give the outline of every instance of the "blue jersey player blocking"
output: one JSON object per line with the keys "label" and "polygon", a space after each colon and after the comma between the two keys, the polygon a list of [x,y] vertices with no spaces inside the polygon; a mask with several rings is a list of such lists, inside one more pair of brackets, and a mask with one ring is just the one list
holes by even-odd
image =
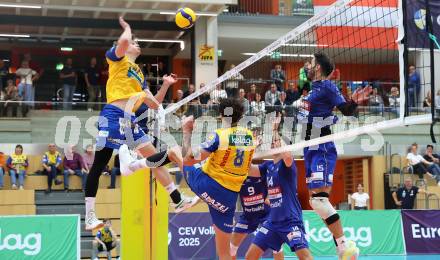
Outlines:
{"label": "blue jersey player blocking", "polygon": [[[305,136],[305,140],[309,140],[315,138],[330,135],[331,131],[330,127],[337,122],[338,118],[333,114],[333,110],[336,106],[345,116],[353,116],[356,112],[358,104],[364,101],[372,91],[371,87],[360,89],[354,92],[351,99],[347,101],[342,95],[336,86],[328,79],[333,72],[334,68],[333,62],[324,54],[320,53],[315,53],[312,62],[312,67],[307,76],[312,80],[312,89],[301,103],[298,116],[298,121],[306,126]],[[343,231],[342,225],[338,214],[329,201],[329,196],[333,181],[333,175],[337,158],[337,152],[334,142],[328,142],[312,147],[308,147],[304,148],[304,155],[306,175],[310,198],[310,204],[313,209],[323,220],[333,235],[337,248],[338,254],[340,259],[348,259],[351,257],[357,258],[359,251],[354,242],[350,241],[346,241]]]}
{"label": "blue jersey player blocking", "polygon": [[[239,247],[248,234],[255,232],[260,225],[266,220],[269,214],[270,208],[267,197],[267,186],[265,177],[255,176],[248,176],[241,188],[240,193],[240,201],[243,209],[243,213],[239,217],[234,227],[231,239],[231,243],[230,245],[232,258],[236,260],[236,255]],[[274,259],[283,259],[283,253],[274,251]]]}
{"label": "blue jersey player blocking", "polygon": [[[300,260],[308,260],[313,258],[308,248],[308,243],[305,236],[302,214],[302,209],[297,196],[297,172],[293,157],[289,151],[281,154],[277,154],[273,156],[273,161],[268,161],[258,166],[254,165],[251,166],[250,175],[256,175],[260,174],[266,178],[268,192],[268,196],[270,203],[270,212],[267,220],[258,231],[255,238],[246,255],[246,259],[259,259],[268,248],[280,253],[282,247],[285,242]],[[272,147],[276,148],[281,146],[281,141],[279,135],[275,134],[273,138]]]}

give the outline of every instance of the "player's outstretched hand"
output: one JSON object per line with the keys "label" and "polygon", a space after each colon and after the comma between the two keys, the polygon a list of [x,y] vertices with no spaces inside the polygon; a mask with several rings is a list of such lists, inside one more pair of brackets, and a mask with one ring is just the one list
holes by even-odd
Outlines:
{"label": "player's outstretched hand", "polygon": [[352,100],[356,102],[357,104],[361,104],[367,101],[368,100],[370,95],[373,91],[373,90],[372,86],[366,86],[368,87],[360,88],[356,89],[352,95]]}
{"label": "player's outstretched hand", "polygon": [[165,74],[163,77],[163,81],[166,85],[170,86],[177,82],[177,76],[176,74],[172,74],[168,75]]}
{"label": "player's outstretched hand", "polygon": [[188,116],[190,117],[186,117],[182,118],[182,129],[183,133],[192,133],[194,125],[194,117],[192,116]]}
{"label": "player's outstretched hand", "polygon": [[122,16],[120,17],[119,18],[119,22],[121,26],[124,30],[128,27],[130,27],[130,25],[124,20]]}

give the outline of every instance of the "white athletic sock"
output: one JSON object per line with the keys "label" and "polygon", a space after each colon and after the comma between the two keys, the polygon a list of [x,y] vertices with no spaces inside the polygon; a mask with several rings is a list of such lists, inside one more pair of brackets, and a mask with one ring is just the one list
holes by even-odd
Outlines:
{"label": "white athletic sock", "polygon": [[130,170],[135,171],[141,169],[148,168],[147,164],[146,163],[146,159],[145,158],[131,162],[129,166]]}
{"label": "white athletic sock", "polygon": [[236,256],[238,250],[238,246],[236,246],[231,243],[230,244],[230,254],[232,257]]}
{"label": "white athletic sock", "polygon": [[91,211],[94,211],[95,209],[95,197],[86,197],[85,199],[86,215]]}
{"label": "white athletic sock", "polygon": [[337,247],[340,253],[341,252],[344,250],[345,250],[346,238],[344,235],[342,236],[341,237],[336,239]]}
{"label": "white athletic sock", "polygon": [[173,191],[177,190],[177,188],[174,182],[171,182],[170,184],[165,187],[165,188],[170,195]]}

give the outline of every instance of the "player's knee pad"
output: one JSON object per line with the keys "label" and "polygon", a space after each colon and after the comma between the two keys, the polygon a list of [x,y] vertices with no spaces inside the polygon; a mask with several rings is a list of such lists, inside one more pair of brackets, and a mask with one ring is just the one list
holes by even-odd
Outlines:
{"label": "player's knee pad", "polygon": [[339,220],[339,216],[329,201],[328,196],[329,198],[329,194],[325,192],[321,192],[316,194],[315,195],[314,193],[310,199],[310,205],[315,212],[329,225],[332,224],[338,220]]}
{"label": "player's knee pad", "polygon": [[230,255],[232,256],[236,256],[237,252],[239,247],[234,245],[231,243],[230,244]]}

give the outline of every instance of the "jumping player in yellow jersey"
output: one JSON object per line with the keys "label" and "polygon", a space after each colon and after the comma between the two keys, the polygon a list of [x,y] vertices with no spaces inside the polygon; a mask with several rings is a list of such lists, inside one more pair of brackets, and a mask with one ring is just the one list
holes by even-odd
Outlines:
{"label": "jumping player in yellow jersey", "polygon": [[[237,199],[243,183],[247,178],[252,159],[255,149],[255,145],[253,133],[247,129],[237,125],[242,116],[244,111],[243,107],[240,101],[236,99],[222,99],[219,106],[224,128],[218,129],[212,134],[208,136],[207,141],[201,144],[199,149],[192,149],[191,144],[191,137],[194,121],[192,117],[184,119],[183,126],[183,146],[182,151],[184,158],[182,171],[187,182],[192,191],[208,204],[210,213],[214,226],[216,237],[216,249],[220,260],[231,259],[230,248],[231,235],[233,228],[233,221]],[[198,164],[203,161],[202,165]]]}
{"label": "jumping player in yellow jersey", "polygon": [[177,153],[166,151],[156,154],[156,150],[152,143],[152,137],[145,134],[136,122],[134,113],[143,103],[152,109],[157,109],[162,101],[169,87],[177,81],[174,75],[164,75],[163,80],[163,85],[154,97],[146,87],[146,82],[142,73],[135,61],[140,54],[140,47],[132,37],[130,25],[121,17],[119,22],[124,31],[119,38],[117,44],[106,52],[106,59],[109,64],[109,78],[106,86],[107,100],[108,104],[101,110],[98,126],[97,149],[92,167],[88,176],[85,190],[86,212],[86,229],[91,230],[103,227],[103,222],[96,217],[95,208],[95,199],[99,183],[99,178],[110,159],[114,149],[119,149],[121,145],[126,144],[132,149],[136,149],[146,159],[132,165],[123,171],[121,170],[121,175],[128,175],[137,169],[145,167],[154,168],[153,173],[158,180],[168,191],[175,206],[176,212],[180,212],[193,205],[198,199],[183,198],[170,177],[167,170],[162,166],[172,161],[182,161],[180,151]]}

